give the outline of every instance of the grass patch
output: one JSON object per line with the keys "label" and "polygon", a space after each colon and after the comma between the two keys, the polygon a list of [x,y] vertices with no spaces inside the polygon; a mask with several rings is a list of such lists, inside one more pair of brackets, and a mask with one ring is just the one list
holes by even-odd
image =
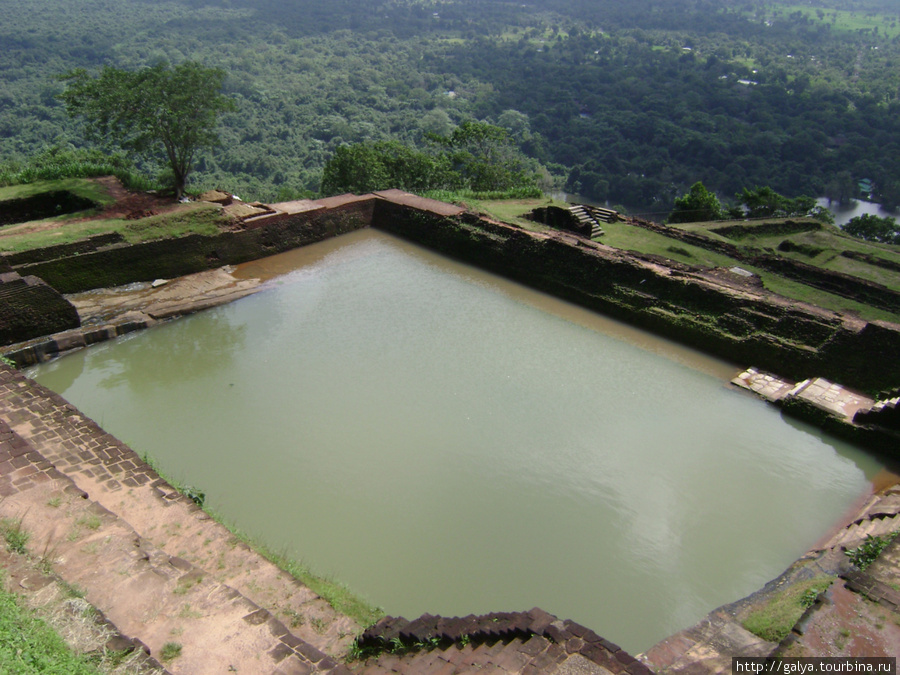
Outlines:
{"label": "grass patch", "polygon": [[796,583],[772,596],[764,606],[751,612],[742,623],[744,628],[763,639],[772,642],[781,642],[790,632],[798,620],[819,594],[827,589],[835,578],[831,576],[822,575]]}
{"label": "grass patch", "polygon": [[502,199],[487,199],[483,200],[471,199],[464,200],[467,205],[498,220],[519,226],[526,230],[544,232],[552,230],[552,228],[525,218],[524,215],[539,207],[556,206],[562,208],[569,208],[569,204],[541,197],[540,198]]}
{"label": "grass patch", "polygon": [[21,518],[2,518],[0,521],[0,534],[3,538],[9,551],[18,554],[27,554],[26,546],[30,536],[29,533],[22,528],[22,522]]}
{"label": "grass patch", "polygon": [[0,238],[0,251],[16,252],[82,240],[95,235],[116,232],[120,232],[128,243],[137,243],[159,239],[197,234],[211,236],[220,233],[231,221],[218,206],[206,203],[196,203],[183,206],[172,212],[135,220],[114,219],[64,223],[63,216],[47,220],[58,221],[59,227]]}
{"label": "grass patch", "polygon": [[[372,605],[354,593],[346,586],[332,579],[316,575],[306,566],[292,559],[283,553],[276,552],[256,539],[232,528],[228,528],[242,541],[250,546],[258,553],[305,585],[329,603],[335,610],[352,618],[361,626],[372,625],[385,615],[383,610]],[[217,521],[223,522],[217,515],[211,514]]]}
{"label": "grass patch", "polygon": [[99,529],[102,524],[101,518],[95,514],[86,514],[76,520],[76,525],[85,527],[93,531]]}
{"label": "grass patch", "polygon": [[163,662],[169,662],[179,657],[182,652],[182,646],[180,643],[172,642],[166,642],[162,648],[160,653],[160,657]]}
{"label": "grass patch", "polygon": [[0,582],[0,663],[4,672],[26,675],[52,673],[63,673],[74,675],[91,675],[102,672],[89,663],[89,658],[73,653],[60,636],[45,622],[33,612],[21,606],[14,594],[8,593]]}

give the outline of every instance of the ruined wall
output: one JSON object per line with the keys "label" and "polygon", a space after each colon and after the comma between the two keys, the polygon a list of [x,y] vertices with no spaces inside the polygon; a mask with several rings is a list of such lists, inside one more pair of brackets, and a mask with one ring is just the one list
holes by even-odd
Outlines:
{"label": "ruined wall", "polygon": [[[784,257],[770,254],[758,249],[742,249],[732,244],[711,239],[695,233],[631,217],[629,223],[686,243],[724,254],[753,266],[770,271],[784,277],[827,292],[858,301],[891,312],[900,312],[900,293],[882,285],[835,271],[828,270]],[[724,235],[727,231],[731,236],[746,230],[761,233],[782,232],[786,234],[801,231],[821,229],[817,223],[788,221],[774,224],[769,227],[765,224],[746,227],[739,225],[712,230]],[[849,258],[857,256],[845,254]]]}
{"label": "ruined wall", "polygon": [[53,333],[63,331],[80,326],[80,320],[74,307],[56,291],[39,278],[32,276],[23,277],[15,272],[0,273],[0,344],[10,344]]}
{"label": "ruined wall", "polygon": [[883,358],[900,350],[900,326],[878,322],[851,321],[835,313],[793,303],[767,293],[743,291],[711,283],[680,265],[667,269],[655,264],[651,258],[635,256],[562,234],[539,234],[469,216],[449,219],[409,210],[388,202],[378,202],[373,223],[376,227],[554,294],[736,362],[752,364],[799,380],[814,373],[860,389],[875,390],[900,384],[900,361]]}
{"label": "ruined wall", "polygon": [[254,228],[212,236],[192,235],[176,239],[168,239],[125,246],[112,246],[74,255],[69,251],[61,251],[61,256],[51,260],[39,260],[14,267],[19,273],[38,276],[62,293],[75,293],[95,288],[116,286],[134,282],[181,276],[228,264],[236,264],[285,251],[368,226],[371,221],[373,199],[349,203],[332,209],[292,214],[281,214],[257,223]]}
{"label": "ruined wall", "polygon": [[[450,218],[377,197],[354,199],[329,208],[256,220],[251,229],[208,237],[197,235],[129,246],[115,245],[89,252],[19,265],[16,270],[39,276],[63,293],[177,276],[267,256],[372,225],[460,259],[735,362],[749,364],[799,380],[813,373],[870,392],[900,385],[900,361],[884,357],[900,352],[900,326],[881,322],[867,322],[787,300],[761,290],[730,288],[706,279],[686,265],[616,250],[566,233],[541,234],[479,218],[472,213]],[[71,327],[40,329],[46,334]]]}

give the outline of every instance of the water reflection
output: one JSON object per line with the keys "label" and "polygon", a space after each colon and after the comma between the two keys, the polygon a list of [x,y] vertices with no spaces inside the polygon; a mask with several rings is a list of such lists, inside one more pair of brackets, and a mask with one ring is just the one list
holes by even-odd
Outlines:
{"label": "water reflection", "polygon": [[133,335],[121,343],[127,345],[125,356],[111,360],[104,359],[94,386],[110,390],[125,387],[135,394],[145,395],[170,387],[173,380],[186,381],[206,378],[213,372],[231,368],[236,355],[243,349],[246,341],[247,327],[236,323],[228,310],[209,313],[196,317],[202,329],[183,321],[177,321]]}

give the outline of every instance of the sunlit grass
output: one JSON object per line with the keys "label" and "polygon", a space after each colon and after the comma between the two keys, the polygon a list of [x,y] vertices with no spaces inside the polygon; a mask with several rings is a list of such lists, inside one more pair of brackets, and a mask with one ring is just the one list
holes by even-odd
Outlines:
{"label": "sunlit grass", "polygon": [[211,236],[220,232],[230,221],[216,204],[198,203],[183,206],[172,212],[135,220],[114,219],[71,222],[74,216],[61,216],[41,221],[35,221],[34,225],[49,224],[48,228],[0,238],[0,251],[16,252],[77,241],[100,234],[119,232],[127,242],[134,243],[158,239],[196,234]]}

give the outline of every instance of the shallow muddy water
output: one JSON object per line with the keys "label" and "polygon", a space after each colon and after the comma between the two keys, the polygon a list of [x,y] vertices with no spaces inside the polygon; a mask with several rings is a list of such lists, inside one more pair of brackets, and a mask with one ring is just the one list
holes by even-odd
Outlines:
{"label": "shallow muddy water", "polygon": [[867,489],[880,464],[863,453],[800,423],[783,420],[776,409],[725,384],[738,368],[710,358],[369,230],[242,267],[238,274],[269,278],[268,291],[63,358],[28,374],[61,394],[140,453],[153,455],[167,474],[205,490],[208,505],[237,525],[343,582],[392,614],[414,617],[424,612],[449,615],[540,608],[580,622],[634,653],[696,621],[712,609],[756,590],[805,552]]}

